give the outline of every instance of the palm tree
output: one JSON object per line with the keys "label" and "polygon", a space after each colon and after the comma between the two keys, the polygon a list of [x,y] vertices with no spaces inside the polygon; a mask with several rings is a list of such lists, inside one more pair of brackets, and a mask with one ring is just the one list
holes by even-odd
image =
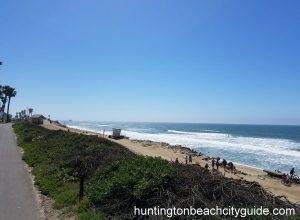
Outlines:
{"label": "palm tree", "polygon": [[4,121],[5,113],[5,108],[7,100],[7,96],[8,98],[7,94],[10,87],[8,86],[2,86],[1,89],[2,96],[1,97],[2,105],[1,109],[2,117],[2,122]]}
{"label": "palm tree", "polygon": [[22,120],[26,120],[27,116],[26,114],[26,110],[21,110],[21,112],[20,112]]}
{"label": "palm tree", "polygon": [[6,89],[4,94],[8,97],[8,104],[7,109],[6,124],[9,120],[9,112],[10,102],[11,98],[16,96],[17,92],[16,92],[15,88],[13,88],[9,86],[8,85],[7,89]]}
{"label": "palm tree", "polygon": [[2,122],[4,121],[4,116],[5,108],[7,100],[7,97],[5,96],[4,96],[0,97],[0,98],[2,102],[2,105],[0,109],[0,113]]}
{"label": "palm tree", "polygon": [[29,113],[30,118],[31,117],[33,112],[33,108],[30,108],[28,109]]}
{"label": "palm tree", "polygon": [[3,104],[2,100],[3,98],[2,85],[0,85],[0,115],[2,115],[2,108],[1,101]]}
{"label": "palm tree", "polygon": [[2,90],[2,85],[0,85],[0,99],[3,95]]}
{"label": "palm tree", "polygon": [[18,112],[18,116],[19,120],[23,120],[23,118],[21,112]]}

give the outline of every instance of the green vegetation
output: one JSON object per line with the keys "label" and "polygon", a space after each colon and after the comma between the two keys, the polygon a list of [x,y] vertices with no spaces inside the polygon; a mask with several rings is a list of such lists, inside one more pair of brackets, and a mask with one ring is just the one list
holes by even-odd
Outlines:
{"label": "green vegetation", "polygon": [[[92,173],[98,169],[108,166],[114,162],[121,161],[133,157],[132,153],[121,146],[96,136],[81,135],[62,131],[51,131],[29,123],[18,123],[14,125],[14,129],[18,137],[18,144],[23,147],[24,151],[23,159],[33,168],[33,173],[35,176],[35,180],[42,193],[51,197],[55,200],[55,208],[64,208],[77,209],[81,211],[90,213],[82,216],[91,215],[92,204],[86,202],[86,198],[79,203],[79,186],[80,178],[83,174],[85,178],[89,178]],[[86,208],[82,208],[85,201]]]}
{"label": "green vegetation", "polygon": [[97,212],[93,210],[85,212],[83,212],[79,213],[78,218],[81,220],[101,220],[105,219],[105,215],[103,213]]}
{"label": "green vegetation", "polygon": [[[197,208],[232,207],[248,207],[259,206],[272,208],[277,207],[295,207],[267,193],[257,184],[244,181],[225,178],[217,172],[212,172],[197,166],[188,166],[177,164],[173,164],[159,158],[137,156],[132,153],[122,146],[97,136],[82,135],[63,131],[53,131],[28,123],[16,123],[14,128],[18,138],[18,144],[24,148],[24,160],[32,167],[36,182],[42,193],[54,199],[56,208],[63,208],[68,211],[76,213],[78,219],[103,219],[110,217],[117,219],[129,219],[136,218],[133,213],[133,207],[145,208],[157,206],[168,208],[173,207],[183,208],[192,206]],[[215,219],[211,215],[208,219]],[[260,219],[254,217],[248,219]],[[182,217],[185,219],[190,217]]]}
{"label": "green vegetation", "polygon": [[89,197],[93,203],[98,204],[105,203],[107,199],[118,198],[121,196],[127,196],[133,199],[140,199],[148,195],[158,187],[163,184],[167,181],[173,176],[175,172],[175,168],[168,163],[168,161],[162,160],[158,158],[146,157],[139,156],[132,159],[116,163],[107,168],[108,169],[101,170],[93,177],[89,191]]}

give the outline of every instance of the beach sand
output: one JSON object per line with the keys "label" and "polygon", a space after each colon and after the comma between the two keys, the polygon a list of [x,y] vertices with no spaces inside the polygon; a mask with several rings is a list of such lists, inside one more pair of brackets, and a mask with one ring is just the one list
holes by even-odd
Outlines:
{"label": "beach sand", "polygon": [[[296,185],[286,186],[282,184],[280,179],[271,177],[266,174],[263,170],[239,165],[234,164],[238,172],[235,174],[223,169],[221,166],[218,170],[226,177],[236,179],[243,179],[249,181],[253,181],[258,183],[267,191],[276,196],[281,196],[296,204],[300,205],[300,184]],[[187,154],[191,153],[191,150],[177,146],[171,146],[167,144],[159,143],[148,141],[142,141],[126,139],[126,138],[117,140],[108,138],[107,136],[104,136],[106,138],[117,143],[122,145],[130,150],[135,153],[141,155],[149,156],[158,157],[171,161],[175,161],[177,157],[180,163],[185,163],[185,158]],[[97,133],[89,132],[77,129],[71,128],[66,127],[56,123],[50,124],[44,124],[43,127],[53,130],[63,130],[78,133],[89,135],[97,135],[103,137],[103,135]],[[209,158],[204,155],[200,155],[198,153],[193,155],[193,164],[197,164],[204,167],[207,162],[211,170],[211,160],[206,160]]]}

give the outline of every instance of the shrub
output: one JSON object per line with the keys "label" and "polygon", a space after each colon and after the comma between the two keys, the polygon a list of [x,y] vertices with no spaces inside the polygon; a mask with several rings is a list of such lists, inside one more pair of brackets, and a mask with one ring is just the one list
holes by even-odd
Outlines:
{"label": "shrub", "polygon": [[25,135],[23,138],[23,141],[26,142],[31,142],[33,138],[33,137],[29,135]]}
{"label": "shrub", "polygon": [[79,214],[78,218],[80,219],[78,220],[104,220],[105,218],[105,216],[101,213],[97,212],[93,210],[85,212]]}
{"label": "shrub", "polygon": [[174,168],[168,161],[158,158],[137,156],[133,159],[128,160],[115,164],[104,170],[98,172],[94,177],[91,182],[89,187],[88,192],[89,197],[93,203],[100,203],[106,200],[106,199],[115,198],[122,194],[123,195],[125,194],[130,197],[134,199],[139,199],[142,197],[147,195],[157,187],[162,184],[173,176],[175,172]]}
{"label": "shrub", "polygon": [[64,191],[63,191],[55,196],[55,202],[54,207],[57,208],[62,208],[67,206],[76,204],[78,197],[78,189],[73,187],[75,189],[67,189]]}
{"label": "shrub", "polygon": [[90,209],[92,205],[88,198],[86,197],[84,197],[78,204],[78,205],[77,209],[79,213],[82,213],[87,211],[90,210]]}

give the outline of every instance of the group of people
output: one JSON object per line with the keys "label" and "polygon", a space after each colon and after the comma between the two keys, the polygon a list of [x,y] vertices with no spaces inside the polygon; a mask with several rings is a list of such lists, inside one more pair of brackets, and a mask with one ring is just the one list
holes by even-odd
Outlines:
{"label": "group of people", "polygon": [[218,158],[214,159],[216,158],[213,158],[212,163],[212,169],[214,170],[216,166],[217,171],[218,169],[219,171],[219,167],[222,166],[223,166],[224,169],[230,168],[228,169],[232,172],[234,172],[235,168],[236,169],[233,163],[234,162],[227,162],[226,158],[225,160],[224,158],[222,162],[221,163],[219,156]]}
{"label": "group of people", "polygon": [[191,155],[186,155],[185,160],[185,164],[192,163],[192,155],[190,154]]}
{"label": "group of people", "polygon": [[295,177],[295,170],[293,167],[290,171],[290,175],[286,174],[282,175],[281,179],[283,183],[290,185]]}
{"label": "group of people", "polygon": [[[227,162],[226,158],[221,161],[220,160],[219,156],[218,158],[213,158],[211,162],[212,170],[219,170],[219,168],[220,166],[224,168],[224,176],[225,174],[225,170],[229,169],[232,173],[236,171],[236,167],[234,166],[233,162]],[[191,154],[187,155],[186,154],[185,160],[185,164],[188,164],[193,162],[193,159]],[[295,174],[295,170],[293,167],[290,171],[290,176],[286,175],[285,174],[283,178],[282,177],[283,181],[285,178],[293,178]],[[206,170],[207,169],[209,169],[209,166],[207,162],[205,165]],[[179,159],[177,157],[175,160],[175,163],[179,163]]]}
{"label": "group of people", "polygon": [[[222,159],[224,160],[222,161],[221,162],[219,157],[217,158],[213,158],[211,163],[213,171],[214,169],[215,171],[215,166],[218,171],[220,166],[221,166],[225,169],[229,169],[232,172],[234,172],[236,168],[232,162],[227,162],[226,159]],[[193,162],[193,158],[191,154],[187,155],[186,154],[185,160],[185,164],[188,164]],[[209,169],[209,166],[207,162],[205,165],[206,170],[207,169]],[[175,160],[175,163],[179,163],[179,159],[177,157]]]}
{"label": "group of people", "polygon": [[[192,155],[190,154],[191,155],[186,155],[185,160],[185,164],[192,163],[193,161]],[[179,159],[177,157],[175,160],[175,163],[179,163]]]}

